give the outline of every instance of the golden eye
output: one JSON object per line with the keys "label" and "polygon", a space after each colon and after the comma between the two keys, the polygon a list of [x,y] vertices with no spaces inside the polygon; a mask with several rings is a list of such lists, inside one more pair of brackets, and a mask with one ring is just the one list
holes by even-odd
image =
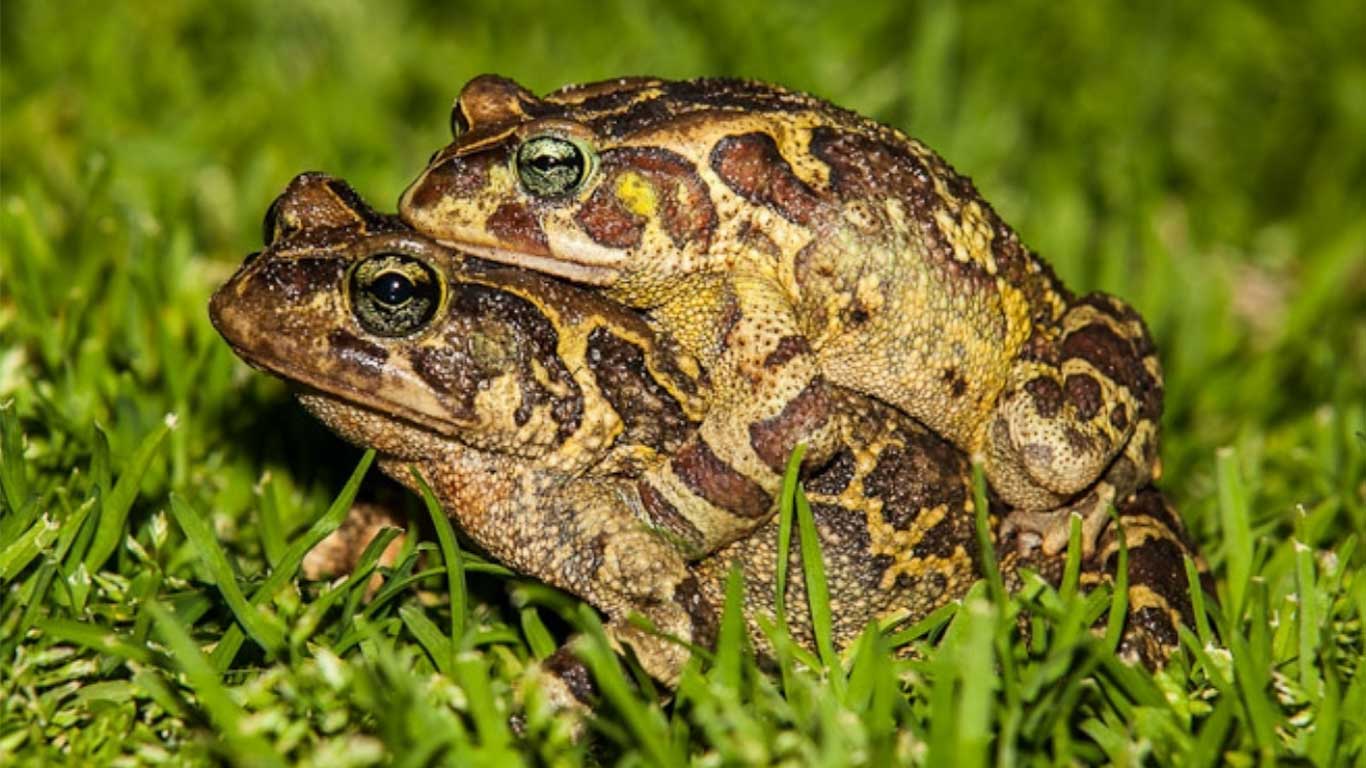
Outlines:
{"label": "golden eye", "polygon": [[390,337],[408,336],[425,328],[435,315],[441,301],[442,283],[437,272],[423,261],[401,253],[379,253],[360,262],[351,271],[349,297],[358,322],[369,332],[379,336]]}
{"label": "golden eye", "polygon": [[516,156],[517,173],[524,188],[532,194],[541,197],[554,197],[569,193],[580,187],[587,178],[591,169],[591,151],[581,143],[557,136],[544,135],[531,138],[519,147]]}

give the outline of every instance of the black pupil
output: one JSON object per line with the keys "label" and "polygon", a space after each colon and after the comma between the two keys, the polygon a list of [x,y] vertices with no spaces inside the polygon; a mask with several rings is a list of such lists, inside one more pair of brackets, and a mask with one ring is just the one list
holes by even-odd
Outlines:
{"label": "black pupil", "polygon": [[368,291],[377,301],[392,306],[398,306],[411,299],[415,291],[413,283],[406,277],[401,274],[391,272],[379,276],[370,284]]}
{"label": "black pupil", "polygon": [[547,154],[542,154],[532,159],[531,163],[538,171],[545,172],[549,172],[555,168],[569,164],[569,159]]}

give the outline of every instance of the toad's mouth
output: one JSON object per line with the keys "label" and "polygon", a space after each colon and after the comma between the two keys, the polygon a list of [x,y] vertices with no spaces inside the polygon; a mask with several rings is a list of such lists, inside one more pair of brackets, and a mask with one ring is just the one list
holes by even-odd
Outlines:
{"label": "toad's mouth", "polygon": [[237,328],[230,322],[224,322],[223,314],[215,313],[213,319],[221,335],[237,356],[251,367],[282,379],[300,399],[311,396],[318,402],[326,401],[351,408],[355,417],[353,424],[331,423],[330,419],[320,417],[336,431],[353,433],[346,436],[354,442],[372,445],[374,435],[384,431],[427,434],[436,439],[457,440],[469,431],[469,426],[450,419],[448,415],[417,407],[397,399],[348,385],[325,373],[293,361],[269,348],[269,344],[247,343],[252,337],[249,332],[246,339],[238,338]]}
{"label": "toad's mouth", "polygon": [[446,239],[438,239],[441,245],[499,263],[518,267],[585,285],[609,287],[621,276],[618,267],[621,257],[608,249],[595,246],[562,247],[555,256],[536,254],[492,244],[463,242]]}

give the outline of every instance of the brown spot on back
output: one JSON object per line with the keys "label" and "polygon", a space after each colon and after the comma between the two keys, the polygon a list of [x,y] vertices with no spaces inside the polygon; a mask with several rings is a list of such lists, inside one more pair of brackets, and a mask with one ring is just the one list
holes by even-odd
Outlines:
{"label": "brown spot on back", "polygon": [[1140,418],[1155,419],[1160,416],[1162,393],[1159,385],[1143,366],[1142,356],[1129,341],[1116,334],[1105,324],[1093,323],[1080,328],[1066,336],[1061,345],[1062,359],[1079,358],[1088,361],[1106,376],[1129,388],[1139,402]]}
{"label": "brown spot on back", "polygon": [[647,480],[642,479],[637,484],[637,489],[646,512],[654,526],[677,540],[686,556],[700,548],[704,538],[703,534],[691,521],[684,517],[668,499]]}
{"label": "brown spot on back", "polygon": [[409,354],[413,369],[433,391],[443,396],[443,400],[456,416],[468,419],[474,415],[474,398],[479,388],[480,382],[489,378],[490,372],[484,370],[461,349],[449,346],[419,346]]}
{"label": "brown spot on back", "polygon": [[646,223],[645,218],[626,210],[610,184],[600,184],[575,216],[575,221],[592,240],[600,245],[615,248],[633,248],[641,243]]}
{"label": "brown spot on back", "polygon": [[699,438],[688,443],[675,454],[672,463],[673,471],[686,486],[710,503],[742,518],[760,518],[770,511],[771,499],[762,487],[721,460],[704,441]]}
{"label": "brown spot on back", "polygon": [[[1178,542],[1167,538],[1151,538],[1136,546],[1131,545],[1129,549],[1129,578],[1131,583],[1148,587],[1158,594],[1173,608],[1177,609],[1187,623],[1193,623],[1194,616],[1188,593],[1188,584],[1185,573],[1183,556],[1186,552]],[[1117,566],[1117,553],[1111,557],[1111,568]]]}
{"label": "brown spot on back", "polygon": [[1085,454],[1092,450],[1094,444],[1092,439],[1071,425],[1067,425],[1064,429],[1064,437],[1070,449],[1077,454]]}
{"label": "brown spot on back", "polygon": [[627,209],[617,196],[617,184],[624,174],[635,174],[652,188],[655,199],[655,215],[677,249],[691,247],[706,251],[717,224],[717,216],[705,186],[692,163],[680,155],[657,147],[623,147],[603,152],[600,158],[602,179],[590,199],[576,216],[576,221],[594,241],[610,247],[629,248],[639,244],[647,222],[645,218]]}
{"label": "brown spot on back", "polygon": [[1117,430],[1122,431],[1126,429],[1129,423],[1126,406],[1120,402],[1110,411],[1110,421],[1112,426]]}
{"label": "brown spot on back", "polygon": [[[1141,490],[1124,500],[1118,507],[1118,512],[1124,519],[1135,519],[1150,518],[1160,522],[1172,531],[1179,532],[1184,530],[1182,525],[1174,510],[1168,505],[1160,491],[1150,487]],[[1189,542],[1183,542],[1183,546],[1190,548]]]}
{"label": "brown spot on back", "polygon": [[967,382],[957,368],[951,366],[945,368],[943,372],[943,380],[948,383],[950,391],[954,398],[960,397],[966,392]]}
{"label": "brown spot on back", "polygon": [[589,334],[586,363],[598,382],[604,396],[622,420],[625,428],[621,441],[646,445],[661,451],[671,451],[681,443],[693,425],[685,414],[679,402],[653,378],[646,365],[644,352],[635,344],[614,334],[608,328],[598,327]]}
{"label": "brown spot on back", "polygon": [[1067,401],[1077,410],[1077,414],[1083,421],[1088,421],[1094,418],[1101,408],[1101,389],[1099,384],[1093,377],[1083,374],[1071,374],[1066,377],[1063,387]]}
{"label": "brown spot on back", "polygon": [[710,162],[713,169],[724,183],[746,200],[769,207],[791,222],[804,225],[810,223],[822,204],[820,197],[797,177],[771,137],[763,132],[724,137],[712,150]]}
{"label": "brown spot on back", "polygon": [[967,516],[948,514],[926,532],[924,536],[917,542],[913,550],[914,554],[917,558],[932,557],[946,558],[952,555],[958,548],[966,543]]}
{"label": "brown spot on back", "polygon": [[919,234],[934,261],[957,278],[967,280],[979,288],[991,287],[993,280],[984,267],[974,260],[960,261],[954,257],[953,248],[939,229],[936,213],[941,211],[957,217],[936,189],[934,181],[937,177],[958,199],[978,201],[988,222],[994,225],[998,220],[993,211],[977,194],[970,181],[958,174],[940,158],[932,156],[926,161],[911,154],[905,147],[856,132],[827,126],[818,126],[812,130],[810,147],[813,155],[825,162],[830,168],[830,188],[842,200],[873,200],[897,198],[906,206],[908,220],[920,223]]}
{"label": "brown spot on back", "polygon": [[824,494],[834,496],[840,494],[851,482],[856,469],[854,457],[847,447],[839,451],[820,471],[804,481],[804,486],[807,491],[817,494]]}
{"label": "brown spot on back", "polygon": [[[791,112],[805,110],[821,110],[829,120],[839,114],[847,120],[859,119],[853,114],[816,100],[809,96],[766,83],[726,78],[705,78],[685,81],[659,81],[639,80],[624,86],[589,86],[595,94],[579,101],[574,92],[584,90],[583,85],[566,91],[565,103],[578,102],[570,115],[586,123],[598,134],[614,138],[622,138],[665,126],[672,127],[692,119],[708,119],[714,116],[731,117],[738,113]],[[547,100],[558,100],[553,93]],[[654,91],[647,95],[641,89]]]}
{"label": "brown spot on back", "polygon": [[810,354],[811,348],[805,337],[797,335],[789,335],[780,339],[774,350],[763,360],[763,367],[770,369],[781,367],[791,360],[800,355]]}
{"label": "brown spot on back", "polygon": [[1041,376],[1031,380],[1025,384],[1024,389],[1032,397],[1036,409],[1040,415],[1046,418],[1054,418],[1060,409],[1063,401],[1063,392],[1055,380],[1046,376]]}
{"label": "brown spot on back", "polygon": [[[492,336],[495,329],[502,335],[493,337],[511,359],[516,371],[523,399],[514,414],[517,424],[525,424],[537,407],[548,403],[551,416],[557,424],[556,439],[563,440],[578,430],[583,415],[583,399],[579,388],[558,353],[558,333],[551,321],[532,303],[511,293],[475,283],[460,283],[453,286],[448,311],[452,316],[467,318],[466,324],[450,323],[450,333],[456,333],[495,326],[484,332]],[[566,395],[556,395],[541,384],[534,371],[533,359]],[[468,345],[468,337],[458,335],[448,339],[448,346],[458,349]],[[509,364],[500,356],[492,361],[501,366]]]}
{"label": "brown spot on back", "polygon": [[714,644],[717,635],[718,623],[713,608],[706,598],[696,577],[690,576],[676,584],[673,596],[674,602],[680,606],[689,617],[691,624],[691,641],[708,647]]}
{"label": "brown spot on back", "polygon": [[590,672],[585,665],[568,646],[561,646],[541,663],[543,668],[562,681],[577,700],[587,706],[594,703],[598,693]]}
{"label": "brown spot on back", "polygon": [[750,442],[758,457],[773,470],[781,472],[797,443],[824,424],[829,419],[831,412],[830,394],[824,379],[817,377],[802,392],[790,401],[778,415],[750,425]]}
{"label": "brown spot on back", "polygon": [[[1177,584],[1184,599],[1188,599],[1181,556],[1188,553],[1194,558],[1196,550],[1175,510],[1166,500],[1162,493],[1154,487],[1149,486],[1136,492],[1117,507],[1122,520],[1141,520],[1146,517],[1159,522],[1176,537],[1164,540],[1170,547],[1152,555],[1153,559],[1166,563],[1174,563],[1181,568],[1179,581],[1174,571],[1170,571],[1168,577],[1160,581],[1167,584]],[[1212,595],[1216,592],[1212,577],[1204,568],[1203,563],[1197,559],[1203,591]],[[1173,606],[1180,608],[1180,600],[1166,590],[1159,590]],[[1156,581],[1147,585],[1157,590]]]}
{"label": "brown spot on back", "polygon": [[882,517],[897,530],[907,530],[924,511],[946,504],[950,511],[963,509],[967,499],[966,488],[962,480],[967,468],[963,455],[949,444],[928,432],[899,432],[904,444],[890,446],[883,450],[874,468],[864,480],[864,493],[883,502]]}
{"label": "brown spot on back", "polygon": [[743,315],[735,295],[728,291],[724,293],[717,323],[717,330],[718,346],[722,348],[730,348],[733,344],[732,334],[736,330]]}
{"label": "brown spot on back", "polygon": [[487,231],[505,245],[524,253],[535,255],[546,255],[550,253],[545,234],[536,218],[526,206],[518,203],[503,203],[487,219],[485,225]]}

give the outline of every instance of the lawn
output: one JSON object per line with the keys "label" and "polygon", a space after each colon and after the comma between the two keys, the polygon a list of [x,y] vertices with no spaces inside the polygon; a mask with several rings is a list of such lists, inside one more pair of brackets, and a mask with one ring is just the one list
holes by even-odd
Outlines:
{"label": "lawn", "polygon": [[[0,765],[242,763],[334,766],[454,764],[796,765],[1157,763],[1366,765],[1366,553],[1366,9],[1355,3],[904,3],[545,4],[514,0],[467,4],[240,1],[91,5],[17,1],[0,10]],[[846,658],[760,669],[731,632],[709,658],[696,658],[672,702],[663,707],[596,643],[586,646],[607,698],[580,744],[533,702],[522,737],[505,723],[525,669],[576,628],[595,636],[596,616],[573,600],[436,541],[411,541],[379,593],[365,595],[372,558],[344,582],[306,582],[297,562],[360,495],[428,516],[423,504],[364,472],[370,458],[333,437],[295,406],[283,385],[240,364],[207,323],[207,296],[259,242],[264,209],[297,171],[329,170],[387,208],[448,134],[448,106],[465,79],[490,70],[537,89],[626,74],[755,76],[812,92],[907,130],[945,154],[1075,289],[1118,293],[1142,310],[1161,349],[1167,384],[1162,479],[1214,573],[1219,593],[1168,668],[1155,675],[1126,666],[1084,628],[1104,600],[1037,589],[1003,602],[987,584],[907,637],[919,653],[894,662],[886,639],[870,633]],[[1036,630],[1026,644],[1013,617],[1028,607]]]}

